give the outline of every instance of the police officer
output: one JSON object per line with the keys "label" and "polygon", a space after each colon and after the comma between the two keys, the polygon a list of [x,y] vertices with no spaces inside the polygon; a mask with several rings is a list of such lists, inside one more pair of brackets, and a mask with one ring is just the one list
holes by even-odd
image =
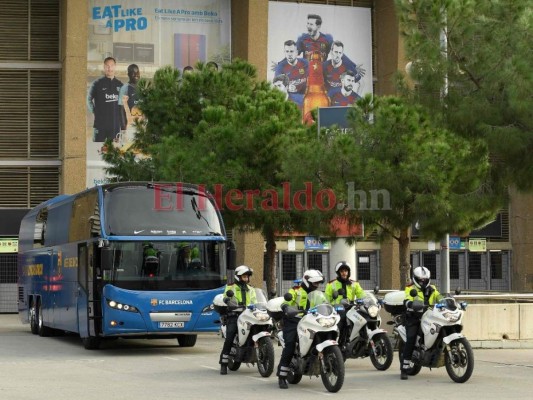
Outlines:
{"label": "police officer", "polygon": [[[403,360],[401,366],[401,380],[408,380],[407,370],[410,368],[411,359],[423,311],[423,307],[413,307],[414,302],[422,303],[426,306],[432,306],[437,303],[441,295],[434,285],[430,285],[430,272],[428,268],[419,265],[412,272],[412,284],[405,287],[405,297],[404,304],[406,308],[406,316],[405,320],[406,332],[406,341],[403,353]],[[415,289],[417,293],[413,297],[411,294],[411,289]]]}
{"label": "police officer", "polygon": [[[366,297],[366,293],[362,288],[358,282],[350,279],[351,271],[351,266],[345,261],[339,261],[334,268],[337,275],[337,279],[331,281],[326,285],[325,294],[328,301],[332,304],[339,304],[343,298],[344,298],[351,302],[355,301],[355,299]],[[342,317],[338,325],[341,336],[339,339],[339,343],[345,343],[347,332],[345,328],[346,324],[346,319]],[[334,299],[333,294],[336,290],[339,296]]]}
{"label": "police officer", "polygon": [[233,297],[225,297],[224,301],[228,306],[228,312],[226,322],[226,335],[219,362],[221,366],[220,373],[222,376],[227,374],[228,359],[234,339],[238,332],[237,319],[240,313],[235,310],[238,306],[247,306],[256,303],[256,296],[255,289],[248,284],[253,273],[252,269],[245,265],[241,265],[235,269],[234,279],[234,283],[226,285],[225,292],[226,295],[230,289],[233,293]]}
{"label": "police officer", "polygon": [[[297,339],[297,325],[299,321],[299,317],[289,317],[284,314],[283,321],[283,337],[285,342],[278,368],[279,387],[282,389],[288,389],[287,375],[288,376],[290,362],[294,353]],[[292,300],[284,303],[281,309],[285,311],[288,306],[296,307],[301,310],[307,310],[315,305],[310,303],[308,299],[308,294],[317,289],[322,282],[324,282],[324,278],[321,272],[317,270],[308,270],[304,272],[301,286],[295,286],[288,291],[292,296]]]}
{"label": "police officer", "polygon": [[[365,297],[366,293],[362,288],[358,282],[350,279],[351,271],[351,266],[345,261],[340,261],[335,265],[335,270],[337,277],[336,279],[331,281],[326,285],[325,294],[326,297],[331,304],[339,304],[342,299],[345,298],[350,301],[354,301],[356,299]],[[333,300],[333,294],[336,290],[339,294],[337,298]]]}

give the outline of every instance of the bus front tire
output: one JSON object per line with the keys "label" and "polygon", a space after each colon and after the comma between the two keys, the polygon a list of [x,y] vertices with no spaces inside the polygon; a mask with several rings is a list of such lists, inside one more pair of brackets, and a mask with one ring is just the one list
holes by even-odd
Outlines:
{"label": "bus front tire", "polygon": [[96,337],[85,337],[87,338],[82,338],[82,342],[84,346],[85,349],[90,350],[98,350],[100,347],[100,338]]}
{"label": "bus front tire", "polygon": [[182,334],[184,335],[179,335],[177,338],[178,343],[180,347],[194,347],[196,343],[197,339],[197,335],[191,334]]}

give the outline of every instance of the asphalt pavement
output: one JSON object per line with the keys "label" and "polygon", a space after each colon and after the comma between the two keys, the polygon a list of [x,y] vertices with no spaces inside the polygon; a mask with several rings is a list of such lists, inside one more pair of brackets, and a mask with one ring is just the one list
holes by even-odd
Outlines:
{"label": "asphalt pavement", "polygon": [[[531,379],[533,375],[533,348],[495,349],[478,348],[474,350],[475,366],[471,379],[463,384],[454,383],[447,375],[445,368],[423,369],[420,374],[405,381],[400,380],[397,353],[391,369],[381,372],[375,370],[369,359],[347,360],[344,386],[337,394],[326,392],[320,378],[304,377],[298,385],[291,385],[288,390],[278,389],[276,377],[262,378],[254,365],[242,365],[240,369],[225,376],[219,374],[218,358],[223,342],[217,335],[200,335],[194,348],[180,348],[175,339],[136,340],[118,340],[107,342],[101,350],[85,350],[79,337],[73,334],[53,337],[40,337],[31,333],[28,325],[21,325],[17,314],[0,314],[0,400],[73,400],[96,399],[100,400],[191,399],[226,399],[243,398],[247,400],[273,398],[277,400],[301,398],[313,399],[334,396],[338,398],[362,397],[366,400],[390,398],[397,400],[440,398],[497,400],[531,398]],[[275,346],[277,362],[282,348]]]}

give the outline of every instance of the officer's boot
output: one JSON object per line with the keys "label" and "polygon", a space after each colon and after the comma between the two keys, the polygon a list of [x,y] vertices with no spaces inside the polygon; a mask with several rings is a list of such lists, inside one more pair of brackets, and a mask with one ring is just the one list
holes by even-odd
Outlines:
{"label": "officer's boot", "polygon": [[402,365],[401,368],[401,380],[407,380],[408,378],[407,370],[410,368],[410,360],[404,360]]}
{"label": "officer's boot", "polygon": [[221,375],[227,375],[227,365],[226,363],[222,363],[221,365],[220,372]]}
{"label": "officer's boot", "polygon": [[279,388],[282,389],[288,389],[288,383],[286,377],[281,377],[280,375],[279,380]]}

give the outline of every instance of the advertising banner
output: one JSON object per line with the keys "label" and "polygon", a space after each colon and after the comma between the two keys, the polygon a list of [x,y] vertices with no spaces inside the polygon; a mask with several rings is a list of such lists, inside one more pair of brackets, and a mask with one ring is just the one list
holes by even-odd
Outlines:
{"label": "advertising banner", "polygon": [[103,145],[106,139],[111,139],[114,145],[125,151],[131,146],[135,133],[134,120],[143,117],[137,106],[136,84],[140,78],[151,78],[158,68],[169,65],[181,70],[193,68],[198,61],[222,63],[230,61],[231,25],[230,0],[89,0],[87,83],[87,117],[86,121],[87,153],[87,187],[105,183],[110,178],[105,175],[105,164],[101,155],[105,149]]}
{"label": "advertising banner", "polygon": [[310,111],[322,107],[337,107],[348,106],[367,93],[372,93],[372,57],[371,12],[370,8],[320,5],[276,2],[269,2],[268,50],[268,79],[276,87],[286,93],[287,98],[297,104],[302,113],[302,120],[307,123],[314,122]]}

